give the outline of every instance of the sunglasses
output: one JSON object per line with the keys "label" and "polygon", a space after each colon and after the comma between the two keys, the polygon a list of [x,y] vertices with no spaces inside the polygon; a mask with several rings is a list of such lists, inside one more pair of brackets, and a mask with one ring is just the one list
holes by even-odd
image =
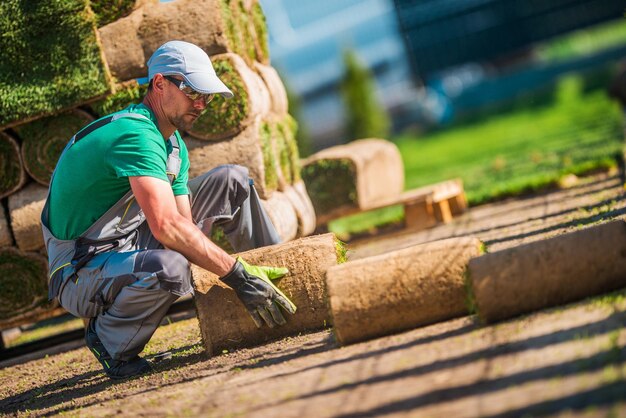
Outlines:
{"label": "sunglasses", "polygon": [[203,99],[204,103],[207,104],[212,101],[216,94],[211,93],[207,94],[198,92],[194,90],[183,81],[167,75],[164,75],[163,77],[178,87],[187,97],[193,101],[200,100],[198,99]]}

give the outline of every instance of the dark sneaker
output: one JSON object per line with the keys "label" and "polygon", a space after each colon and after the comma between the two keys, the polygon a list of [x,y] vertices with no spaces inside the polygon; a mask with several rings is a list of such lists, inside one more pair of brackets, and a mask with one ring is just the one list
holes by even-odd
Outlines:
{"label": "dark sneaker", "polygon": [[100,339],[99,338],[95,330],[95,322],[96,318],[91,318],[88,325],[86,329],[85,337],[85,341],[88,348],[101,364],[105,371],[111,367],[114,361],[110,355],[109,355]]}
{"label": "dark sneaker", "polygon": [[137,356],[129,361],[114,360],[112,366],[106,370],[106,374],[112,379],[123,379],[150,372],[153,369],[148,361],[140,357]]}
{"label": "dark sneaker", "polygon": [[111,357],[104,347],[95,330],[95,318],[91,318],[85,333],[85,340],[87,346],[101,364],[108,376],[112,379],[122,379],[149,372],[153,369],[146,360],[137,356],[129,361],[115,360]]}

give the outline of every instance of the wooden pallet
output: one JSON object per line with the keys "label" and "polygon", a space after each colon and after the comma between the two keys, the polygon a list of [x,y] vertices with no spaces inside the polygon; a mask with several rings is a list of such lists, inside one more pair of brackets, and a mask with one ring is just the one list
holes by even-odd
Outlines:
{"label": "wooden pallet", "polygon": [[450,222],[454,216],[462,213],[467,209],[467,203],[462,182],[459,178],[403,192],[399,197],[388,201],[379,202],[374,206],[362,209],[354,206],[338,208],[328,213],[317,216],[317,226],[324,225],[334,219],[361,212],[378,209],[395,205],[403,205],[405,214],[405,228],[418,230],[428,228],[438,224]]}

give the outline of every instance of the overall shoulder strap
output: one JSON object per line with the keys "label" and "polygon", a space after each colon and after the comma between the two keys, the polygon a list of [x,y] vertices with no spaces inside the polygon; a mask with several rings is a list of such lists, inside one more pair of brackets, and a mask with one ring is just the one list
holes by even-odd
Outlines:
{"label": "overall shoulder strap", "polygon": [[180,145],[175,133],[170,136],[168,140],[172,145],[172,151],[168,157],[166,171],[171,184],[179,174],[181,165],[180,150]]}

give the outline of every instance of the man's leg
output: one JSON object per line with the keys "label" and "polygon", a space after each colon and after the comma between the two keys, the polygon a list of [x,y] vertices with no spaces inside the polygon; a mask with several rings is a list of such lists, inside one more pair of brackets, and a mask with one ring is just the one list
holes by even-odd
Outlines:
{"label": "man's leg", "polygon": [[247,168],[236,165],[223,165],[193,179],[188,183],[191,193],[191,204],[193,219],[204,232],[209,235],[213,224],[222,226],[231,245],[238,252],[269,245],[280,243],[281,239],[261,204],[259,197],[249,177]]}
{"label": "man's leg", "polygon": [[161,249],[115,253],[109,253],[96,256],[82,269],[78,272],[77,280],[70,279],[59,295],[60,304],[76,316],[95,318],[94,330],[110,358],[116,361],[126,362],[135,359],[152,336],[170,306],[178,297],[191,292],[190,273],[189,263],[181,254],[170,250]]}

